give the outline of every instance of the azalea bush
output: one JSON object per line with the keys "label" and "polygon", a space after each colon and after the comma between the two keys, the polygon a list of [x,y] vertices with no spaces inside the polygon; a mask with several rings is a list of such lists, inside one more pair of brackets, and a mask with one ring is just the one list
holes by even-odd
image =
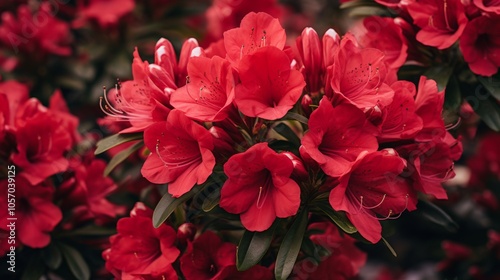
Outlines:
{"label": "azalea bush", "polygon": [[308,1],[143,1],[52,1],[15,1],[0,6],[3,11],[0,27],[0,123],[2,207],[0,233],[5,277],[29,279],[380,279],[455,277],[485,279],[499,277],[500,235],[498,196],[500,153],[498,147],[500,123],[497,46],[500,35],[494,27],[500,22],[500,10],[492,3],[449,1],[343,1],[312,9]]}

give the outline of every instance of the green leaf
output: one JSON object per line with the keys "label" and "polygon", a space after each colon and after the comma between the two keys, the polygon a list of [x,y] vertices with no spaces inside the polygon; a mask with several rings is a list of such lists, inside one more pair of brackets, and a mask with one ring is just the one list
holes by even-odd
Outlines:
{"label": "green leaf", "polygon": [[41,250],[41,254],[44,262],[47,266],[49,269],[54,270],[58,269],[62,262],[62,256],[61,252],[57,246],[53,243],[46,247]]}
{"label": "green leaf", "polygon": [[474,110],[481,118],[491,129],[496,131],[500,131],[500,107],[497,103],[491,96],[487,95],[486,96],[478,92],[474,93],[467,91],[465,99],[471,106]]}
{"label": "green leaf", "polygon": [[356,0],[352,1],[349,1],[341,4],[339,8],[342,9],[347,9],[357,7],[380,7],[380,4],[370,0]]}
{"label": "green leaf", "polygon": [[90,270],[87,264],[80,253],[74,248],[68,245],[59,242],[58,246],[70,270],[77,280],[86,280],[90,279]]}
{"label": "green leaf", "polygon": [[112,158],[107,165],[104,171],[104,176],[108,176],[114,168],[115,168],[121,163],[127,159],[128,157],[138,150],[144,145],[144,141],[138,141],[138,142],[126,149],[122,151],[121,151]]}
{"label": "green leaf", "polygon": [[440,66],[436,66],[432,67],[424,73],[425,76],[436,81],[439,91],[442,91],[447,85],[453,72],[453,67],[451,67],[447,65],[438,65]]}
{"label": "green leaf", "polygon": [[94,153],[96,155],[100,154],[114,147],[124,143],[136,140],[139,140],[143,138],[143,134],[141,133],[135,133],[131,134],[115,134],[105,138],[98,141],[96,145],[97,147]]}
{"label": "green leaf", "polygon": [[292,271],[298,256],[302,243],[305,232],[307,227],[308,221],[308,209],[303,209],[297,216],[295,220],[290,228],[284,237],[278,252],[276,260],[275,271],[275,276],[277,280],[284,280],[288,278]]}
{"label": "green leaf", "polygon": [[458,110],[462,102],[460,87],[457,79],[455,76],[451,76],[445,91],[445,98],[444,107],[456,111]]}
{"label": "green leaf", "polygon": [[253,232],[246,230],[245,231],[241,239],[237,248],[237,269],[240,271],[244,271],[250,268],[259,263],[268,250],[272,241],[274,234],[276,228],[279,223],[279,220],[276,220],[270,228],[265,231],[261,232]]}
{"label": "green leaf", "polygon": [[355,226],[349,221],[343,212],[340,212],[333,210],[331,206],[327,203],[322,202],[318,202],[317,207],[326,215],[339,227],[345,232],[349,234],[351,234],[357,232],[357,230]]}
{"label": "green leaf", "polygon": [[58,237],[79,236],[102,236],[111,235],[116,233],[116,229],[112,228],[107,228],[95,225],[87,225],[89,226],[84,226],[70,231],[66,231],[57,235]]}
{"label": "green leaf", "polygon": [[216,188],[214,191],[209,194],[208,195],[203,201],[202,206],[202,210],[205,212],[209,212],[219,204],[220,198],[220,188]]}
{"label": "green leaf", "polygon": [[296,134],[287,124],[283,123],[280,123],[273,128],[278,134],[279,134],[284,137],[290,142],[298,147],[301,145],[301,142],[299,138]]}
{"label": "green leaf", "polygon": [[417,214],[418,214],[426,220],[438,225],[442,227],[451,232],[457,232],[458,226],[452,219],[449,215],[440,208],[434,204],[428,201],[420,200],[418,204]]}
{"label": "green leaf", "polygon": [[191,198],[199,191],[199,187],[197,186],[187,193],[178,198],[174,198],[167,192],[161,199],[156,206],[154,210],[152,219],[154,227],[157,228],[162,225],[169,216],[174,212],[177,207]]}
{"label": "green leaf", "polygon": [[283,120],[295,120],[300,122],[306,125],[308,124],[308,119],[302,115],[294,112],[288,112],[283,118]]}
{"label": "green leaf", "polygon": [[397,258],[397,254],[393,247],[392,247],[386,239],[382,237],[383,238],[381,238],[384,243],[389,250],[395,258],[396,256]]}
{"label": "green leaf", "polygon": [[478,81],[483,85],[494,98],[500,101],[500,73],[491,77],[487,77],[477,76]]}

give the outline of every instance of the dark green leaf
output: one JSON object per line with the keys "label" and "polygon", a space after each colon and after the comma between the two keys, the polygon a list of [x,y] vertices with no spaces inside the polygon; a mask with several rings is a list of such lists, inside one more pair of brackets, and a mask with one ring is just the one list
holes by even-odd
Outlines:
{"label": "dark green leaf", "polygon": [[86,280],[90,279],[90,270],[87,264],[80,253],[74,248],[70,246],[65,244],[59,243],[58,246],[70,270],[77,280]]}
{"label": "dark green leaf", "polygon": [[375,6],[376,7],[380,7],[380,5],[373,1],[369,0],[353,0],[355,1],[350,1],[343,3],[340,5],[340,9],[345,9],[357,7],[371,7]]}
{"label": "dark green leaf", "polygon": [[278,219],[270,228],[265,231],[261,232],[253,232],[246,230],[245,231],[241,239],[237,248],[237,269],[240,271],[244,271],[259,263],[259,262],[266,253],[267,252],[273,238],[275,229],[279,223]]}
{"label": "dark green leaf", "polygon": [[384,243],[386,246],[390,251],[394,257],[397,257],[397,253],[396,252],[393,248],[388,242],[385,238],[381,237],[383,238],[381,238]]}
{"label": "dark green leaf", "polygon": [[317,205],[322,212],[326,215],[339,227],[345,232],[349,234],[351,234],[357,232],[357,230],[355,226],[349,221],[343,212],[339,212],[332,209],[332,208],[328,203],[320,202]]}
{"label": "dark green leaf", "polygon": [[202,210],[206,212],[208,212],[210,211],[218,205],[220,200],[220,188],[216,188],[214,191],[209,194],[208,195],[204,200],[202,204]]}
{"label": "dark green leaf", "polygon": [[95,225],[90,225],[82,227],[69,231],[65,231],[64,233],[58,234],[58,236],[100,236],[111,235],[116,233],[116,230],[113,228],[107,228]]}
{"label": "dark green leaf", "polygon": [[61,252],[57,246],[55,244],[51,243],[46,247],[41,250],[41,254],[44,262],[51,270],[55,270],[58,269],[62,262],[62,256]]}
{"label": "dark green leaf", "polygon": [[445,91],[445,100],[444,107],[453,110],[458,110],[462,102],[460,87],[457,79],[455,76],[451,76]]}
{"label": "dark green leaf", "polygon": [[300,250],[304,235],[307,227],[308,221],[308,209],[303,209],[298,214],[295,220],[290,228],[284,237],[278,252],[276,260],[275,269],[275,276],[277,280],[284,280],[288,278],[292,271]]}
{"label": "dark green leaf", "polygon": [[424,74],[427,77],[436,81],[439,91],[442,91],[446,87],[451,76],[453,72],[453,68],[447,65],[438,65],[440,66],[435,66],[427,70]]}
{"label": "dark green leaf", "polygon": [[122,151],[121,151],[112,158],[107,165],[104,171],[104,176],[108,176],[114,168],[124,161],[131,155],[138,150],[144,145],[144,141],[138,141],[138,142],[126,149]]}
{"label": "dark green leaf", "polygon": [[473,93],[469,91],[466,95],[465,99],[471,106],[474,110],[489,127],[497,132],[500,131],[500,107],[494,99],[490,96],[480,92]]}
{"label": "dark green leaf", "polygon": [[418,206],[417,213],[426,220],[438,225],[442,227],[451,232],[457,232],[458,226],[451,218],[451,217],[440,208],[432,203],[424,200],[419,200]]}
{"label": "dark green leaf", "polygon": [[280,124],[276,125],[273,129],[282,136],[284,137],[290,142],[298,147],[301,145],[301,142],[299,138],[296,134],[287,124],[283,123],[278,123]]}
{"label": "dark green leaf", "polygon": [[308,123],[308,119],[302,115],[293,112],[289,112],[284,116],[283,120],[295,120],[307,125]]}
{"label": "dark green leaf", "polygon": [[167,192],[161,199],[156,206],[154,210],[152,219],[154,227],[157,228],[162,225],[169,216],[174,212],[177,207],[191,198],[197,193],[199,189],[198,187],[194,187],[191,191],[185,194],[178,198],[174,198]]}
{"label": "dark green leaf", "polygon": [[487,77],[477,76],[477,78],[479,81],[488,91],[494,98],[500,101],[500,73],[491,77]]}
{"label": "dark green leaf", "polygon": [[141,133],[134,133],[132,134],[115,134],[105,138],[98,141],[96,145],[97,147],[94,153],[95,154],[97,155],[102,153],[114,147],[124,143],[136,140],[139,140],[143,138],[143,134]]}

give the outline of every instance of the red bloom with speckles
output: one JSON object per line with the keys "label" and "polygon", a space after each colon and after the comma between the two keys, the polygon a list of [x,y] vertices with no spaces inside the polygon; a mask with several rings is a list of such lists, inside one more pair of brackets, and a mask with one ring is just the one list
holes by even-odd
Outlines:
{"label": "red bloom with speckles", "polygon": [[394,154],[394,150],[384,151],[369,153],[365,152],[360,155],[354,164],[351,165],[349,171],[342,175],[339,179],[339,184],[331,190],[329,200],[332,208],[338,211],[345,211],[349,219],[358,230],[360,234],[370,242],[375,243],[381,239],[381,227],[379,219],[389,219],[405,210],[415,210],[416,206],[417,198],[410,185],[404,179],[398,176],[403,172],[406,165],[405,160]]}
{"label": "red bloom with speckles", "polygon": [[338,51],[335,57],[334,63],[331,67],[331,84],[334,94],[334,100],[338,99],[343,102],[347,102],[353,104],[363,110],[369,109],[375,106],[385,106],[391,103],[394,92],[387,83],[386,79],[389,73],[384,60],[384,55],[383,51],[372,48],[360,48],[357,44],[356,40],[351,33],[347,33],[342,40]]}
{"label": "red bloom with speckles", "polygon": [[241,112],[247,116],[254,117],[258,117],[269,120],[275,120],[283,117],[295,104],[299,99],[306,84],[303,75],[297,70],[291,69],[291,62],[286,53],[275,47],[270,46],[260,48],[251,55],[245,56],[240,63],[239,71],[241,82],[236,88],[235,97],[236,104]]}
{"label": "red bloom with speckles", "polygon": [[421,28],[416,37],[418,41],[426,45],[436,47],[439,49],[446,49],[455,43],[459,38],[463,32],[468,21],[465,12],[464,7],[460,0],[418,0],[408,5],[407,8],[410,15],[414,19],[414,24]]}
{"label": "red bloom with speckles", "polygon": [[375,48],[384,52],[384,59],[391,68],[399,69],[405,62],[407,57],[408,43],[406,38],[404,37],[402,28],[397,24],[396,24],[394,19],[387,17],[371,16],[366,18],[351,30],[357,38],[360,45],[366,48]]}
{"label": "red bloom with speckles", "polygon": [[171,94],[179,87],[184,85],[186,80],[186,67],[192,52],[198,45],[196,39],[189,39],[185,41],[182,47],[181,54],[178,63],[172,44],[167,40],[162,38],[157,43],[155,49],[155,63],[151,64],[141,59],[137,50],[134,51],[134,59],[132,64],[133,80],[121,83],[119,87],[110,91],[101,102],[101,108],[108,116],[104,119],[104,123],[112,124],[115,122],[129,122],[126,128],[119,132],[123,133],[139,132],[143,131],[152,124],[164,121],[172,108],[170,101]]}
{"label": "red bloom with speckles", "polygon": [[[273,46],[281,50],[284,48],[286,41],[286,36],[285,31],[276,18],[274,18],[268,14],[261,12],[257,13],[251,12],[244,17],[241,22],[240,27],[229,30],[224,33],[224,43],[227,53],[227,59],[235,66],[237,66],[241,59],[247,55],[252,54],[260,48],[267,46]],[[258,71],[266,70],[264,67]]]}
{"label": "red bloom with speckles", "polygon": [[264,0],[244,1],[222,0],[214,0],[206,12],[207,26],[205,30],[207,33],[208,40],[216,40],[222,37],[225,31],[238,26],[243,18],[250,12],[265,12],[276,18],[280,16],[283,11],[277,0]]}
{"label": "red bloom with speckles", "polygon": [[375,129],[372,125],[368,123],[363,112],[354,106],[349,104],[342,104],[335,107],[324,97],[317,110],[312,113],[308,124],[310,129],[302,139],[301,153],[306,154],[320,165],[321,169],[329,176],[338,177],[347,171],[351,162],[355,161],[359,154],[363,151],[376,151],[378,147],[377,139],[374,135]]}
{"label": "red bloom with speckles", "polygon": [[391,85],[391,87],[394,91],[394,98],[392,103],[383,109],[383,120],[380,129],[380,133],[378,136],[379,142],[386,142],[401,139],[409,139],[414,137],[423,127],[422,119],[415,112],[416,108],[415,101],[416,89],[413,83],[405,81],[399,81]]}
{"label": "red bloom with speckles", "polygon": [[285,218],[296,214],[300,204],[300,188],[297,183],[290,178],[294,169],[292,160],[284,154],[279,154],[268,147],[267,143],[260,143],[253,146],[245,152],[232,156],[224,166],[224,171],[228,178],[222,188],[221,193],[220,206],[228,212],[236,214],[241,214],[241,221],[244,227],[252,231],[264,231],[270,227],[276,217]]}
{"label": "red bloom with speckles", "polygon": [[228,110],[233,108],[232,103],[234,99],[235,75],[234,71],[229,62],[217,56],[211,58],[201,57],[191,58],[188,64],[188,69],[189,83],[175,91],[171,97],[171,104],[177,109],[181,110],[189,117],[196,120],[211,122],[224,120],[228,115]]}
{"label": "red bloom with speckles", "polygon": [[209,131],[202,126],[196,123],[187,117],[180,110],[172,110],[166,122],[162,122],[151,125],[144,133],[144,140],[145,144],[151,152],[144,164],[141,170],[142,175],[151,182],[159,184],[168,183],[168,191],[173,197],[178,197],[191,190],[195,185],[204,183],[210,175],[215,164],[215,159],[213,154],[214,144],[212,136]]}
{"label": "red bloom with speckles", "polygon": [[111,247],[103,252],[103,257],[106,261],[106,269],[114,274],[117,279],[145,279],[142,277],[149,277],[155,279],[176,279],[176,273],[171,264],[176,260],[180,253],[179,249],[175,247],[176,233],[173,228],[165,224],[163,224],[157,228],[153,228],[152,217],[153,211],[141,203],[137,203],[131,212],[130,217],[119,219],[117,226],[117,234],[110,237]]}

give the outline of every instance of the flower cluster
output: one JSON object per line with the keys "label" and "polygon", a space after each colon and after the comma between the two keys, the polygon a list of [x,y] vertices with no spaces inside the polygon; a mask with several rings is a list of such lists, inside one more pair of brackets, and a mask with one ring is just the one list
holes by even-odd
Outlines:
{"label": "flower cluster", "polygon": [[[358,41],[350,32],[341,38],[333,29],[329,29],[321,39],[313,28],[305,28],[293,47],[286,46],[287,36],[279,21],[266,13],[248,13],[242,20],[240,26],[224,32],[224,39],[206,48],[199,47],[194,39],[185,41],[178,61],[169,41],[162,39],[156,44],[154,64],[142,61],[136,49],[132,66],[134,79],[120,84],[104,96],[100,104],[107,116],[102,123],[120,127],[122,138],[141,132],[149,154],[140,171],[149,182],[168,185],[168,192],[156,207],[157,214],[165,218],[152,220],[159,228],[151,232],[152,236],[174,231],[163,224],[169,213],[165,214],[165,208],[176,201],[186,201],[202,190],[215,184],[217,209],[238,215],[243,227],[254,234],[272,231],[276,223],[287,218],[306,225],[310,214],[325,213],[347,233],[359,232],[363,238],[375,244],[381,239],[381,220],[398,218],[406,210],[416,210],[417,194],[422,193],[440,199],[448,198],[440,183],[454,176],[453,163],[461,156],[461,143],[449,133],[441,116],[445,93],[439,90],[435,81],[422,76],[417,84],[397,79],[396,72],[405,60],[373,47],[362,47],[370,38],[363,37]],[[105,254],[109,265],[123,272],[116,260],[122,253],[121,236],[125,237],[129,228],[112,239],[112,249]],[[213,260],[217,265],[203,273],[223,273],[219,266],[234,265],[234,253],[230,262]],[[188,265],[189,256],[196,247],[196,239],[180,259],[181,270]],[[145,265],[125,273],[159,276],[158,271],[147,270]],[[170,264],[178,254],[177,248],[165,253],[166,247],[162,245],[162,256],[170,256],[164,262]],[[277,263],[274,271],[278,278],[285,277],[292,272]],[[330,255],[331,261],[345,261],[344,250]],[[210,233],[203,233],[198,239],[217,239]],[[354,275],[360,266],[357,262],[347,273]],[[194,270],[183,271],[184,276],[197,275]],[[208,260],[199,265],[208,269]]]}
{"label": "flower cluster", "polygon": [[[500,23],[500,6],[496,3],[478,0],[471,1],[447,0],[388,1],[384,0],[374,0],[378,3],[393,9],[398,12],[398,17],[394,19],[375,16],[366,18],[364,22],[365,28],[374,34],[380,34],[385,33],[386,28],[391,31],[381,36],[393,39],[388,42],[374,42],[377,37],[372,35],[371,43],[382,44],[390,48],[397,46],[390,43],[400,40],[402,30],[406,38],[416,40],[424,45],[434,47],[440,50],[447,50],[458,44],[461,54],[473,73],[484,76],[491,76],[497,72],[500,64],[497,54],[500,49],[500,33],[498,28]],[[397,56],[396,51],[392,55]]]}
{"label": "flower cluster", "polygon": [[[5,236],[13,235],[8,223],[2,223],[0,230],[2,237],[0,249],[2,255],[16,248],[22,253],[33,249],[53,248],[59,246],[66,248],[58,234],[64,233],[68,234],[91,223],[99,225],[108,224],[113,221],[121,209],[107,200],[106,196],[115,190],[117,186],[110,178],[102,176],[106,165],[105,161],[95,158],[93,154],[82,150],[85,140],[78,130],[79,120],[70,113],[60,91],[56,91],[52,96],[48,107],[44,106],[37,98],[29,98],[28,86],[14,81],[0,82],[0,145],[2,149],[0,160],[3,164],[1,171],[0,188],[5,195],[9,186],[9,197],[0,201],[0,216],[4,221],[15,219],[16,231],[15,240],[8,240]],[[60,257],[63,250],[55,249]],[[7,169],[12,176],[7,177]],[[51,269],[61,266],[61,262]]]}

